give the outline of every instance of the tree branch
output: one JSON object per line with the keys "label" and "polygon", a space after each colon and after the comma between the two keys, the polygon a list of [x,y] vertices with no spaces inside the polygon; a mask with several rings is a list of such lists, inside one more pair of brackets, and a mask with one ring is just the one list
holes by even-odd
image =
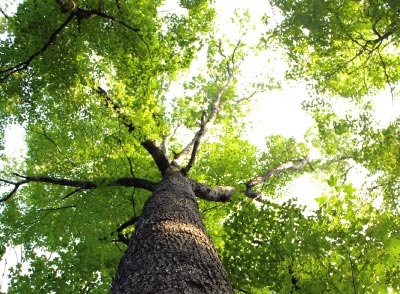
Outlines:
{"label": "tree branch", "polygon": [[0,75],[5,75],[1,77],[0,76],[0,81],[2,81],[6,79],[12,74],[16,72],[21,71],[27,68],[30,64],[34,58],[40,55],[47,50],[47,49],[55,40],[57,36],[70,22],[73,19],[74,15],[72,12],[68,17],[52,34],[48,40],[43,47],[34,53],[30,56],[24,61],[18,64],[3,70],[0,70]]}
{"label": "tree branch", "polygon": [[207,114],[204,110],[202,114],[201,123],[200,130],[199,130],[194,138],[193,146],[190,159],[186,167],[182,170],[185,175],[187,175],[190,170],[195,163],[197,151],[200,145],[202,137],[201,135],[205,132],[205,119]]}
{"label": "tree branch", "polygon": [[[74,1],[70,1],[74,6],[67,10],[62,12],[70,12],[69,16],[52,34],[48,40],[43,47],[31,55],[24,61],[18,64],[0,71],[0,75],[5,75],[0,78],[0,82],[8,78],[8,77],[16,72],[24,70],[28,68],[33,59],[45,52],[50,45],[54,42],[57,36],[71,21],[75,16],[79,21],[83,19],[88,19],[94,16],[102,17],[118,23],[128,29],[133,31],[138,34],[139,38],[143,41],[149,50],[149,46],[148,45],[143,38],[139,33],[140,30],[129,25],[124,22],[119,20],[113,16],[98,10],[87,10],[76,7],[76,3]],[[0,11],[6,16],[2,10]]]}
{"label": "tree branch", "polygon": [[70,159],[70,158],[66,156],[58,144],[47,134],[43,126],[42,129],[43,133],[39,131],[33,129],[32,132],[36,133],[46,138],[49,142],[53,144],[57,150],[62,156],[63,157],[74,167],[78,166]]}
{"label": "tree branch", "polygon": [[66,206],[60,207],[50,208],[46,208],[40,210],[42,211],[54,211],[66,209],[72,208],[76,208],[78,206],[76,205],[70,205]]}
{"label": "tree branch", "polygon": [[11,198],[18,190],[20,186],[29,182],[29,181],[26,180],[18,182],[14,182],[3,179],[0,178],[0,182],[2,182],[6,183],[10,185],[14,185],[14,187],[12,191],[2,198],[0,199],[0,203],[3,202],[4,202]]}
{"label": "tree branch", "polygon": [[[360,47],[353,57],[345,61],[340,64],[332,71],[325,76],[329,79],[333,77],[336,74],[342,71],[351,63],[366,52],[368,54],[364,63],[359,67],[361,68],[371,57],[377,50],[380,55],[379,50],[378,50],[382,43],[394,34],[396,30],[396,22],[392,22],[388,27],[391,28],[382,34],[378,31],[376,27],[378,23],[382,18],[381,16],[373,23],[371,28],[376,37],[375,39],[366,39],[361,37],[362,42],[359,41],[351,35],[343,25],[341,25],[343,33],[354,43]],[[343,20],[339,16],[339,15],[332,10],[328,9],[337,19],[339,24],[343,24]],[[357,71],[355,70],[349,74]]]}
{"label": "tree branch", "polygon": [[0,11],[3,16],[7,19],[9,19],[9,17],[4,11],[1,7],[0,10]]}
{"label": "tree branch", "polygon": [[295,171],[302,169],[309,164],[307,158],[303,158],[299,160],[290,160],[283,163],[273,168],[268,170],[264,173],[251,179],[245,183],[246,189],[245,194],[248,198],[255,199],[261,194],[253,190],[253,187],[265,182],[269,179],[282,173],[290,170]]}
{"label": "tree branch", "polygon": [[124,22],[119,20],[113,16],[107,14],[98,10],[92,9],[94,10],[88,10],[82,9],[78,7],[75,12],[76,16],[80,19],[86,19],[96,16],[102,17],[118,23],[123,26],[137,33],[138,31],[139,33],[140,29],[132,27]]}
{"label": "tree branch", "polygon": [[162,150],[158,147],[157,147],[153,141],[148,140],[141,143],[141,144],[148,152],[152,157],[161,173],[163,174],[170,165],[168,158],[167,158]]}
{"label": "tree branch", "polygon": [[139,217],[135,216],[136,217],[133,217],[119,226],[116,231],[119,239],[118,240],[123,243],[127,245],[129,245],[129,238],[125,235],[122,232],[122,231],[130,226],[134,225],[138,221]]}
{"label": "tree branch", "polygon": [[67,199],[68,198],[74,194],[75,194],[83,190],[88,189],[84,187],[79,187],[81,188],[78,188],[69,193],[61,198],[63,200]]}
{"label": "tree branch", "polygon": [[[127,153],[120,137],[114,136],[117,140],[118,141],[125,156],[128,162],[130,173],[132,177],[135,177],[133,169],[133,165],[131,160]],[[121,137],[121,129],[119,124],[119,134]]]}
{"label": "tree branch", "polygon": [[240,39],[235,47],[231,56],[225,56],[220,49],[220,55],[223,56],[227,63],[227,71],[228,77],[226,81],[216,94],[213,101],[211,105],[211,110],[207,118],[207,113],[203,112],[203,116],[199,130],[197,131],[192,140],[183,150],[174,157],[173,164],[177,166],[182,166],[183,162],[190,157],[189,163],[183,170],[184,173],[187,174],[193,165],[195,161],[195,157],[199,146],[204,139],[207,134],[209,130],[213,125],[216,119],[219,112],[222,108],[224,103],[221,102],[222,96],[232,83],[234,78],[235,60],[235,56],[240,45]]}
{"label": "tree branch", "polygon": [[[163,150],[158,147],[154,142],[150,140],[145,140],[147,141],[141,142],[142,147],[144,147],[152,157],[161,173],[164,174],[165,171],[170,165],[169,161]],[[129,133],[135,132],[136,128],[126,115],[121,112],[121,106],[115,103],[110,96],[105,90],[100,87],[99,86],[96,90],[97,93],[101,95],[105,98],[106,107],[111,108],[116,112],[121,119],[122,123],[127,127]]]}
{"label": "tree branch", "polygon": [[135,216],[137,217],[133,217],[119,226],[116,231],[117,233],[121,233],[122,231],[130,226],[134,225],[138,221],[139,217]]}
{"label": "tree branch", "polygon": [[155,190],[156,183],[147,180],[136,178],[120,178],[112,180],[102,180],[97,182],[87,181],[73,180],[58,178],[43,176],[25,176],[15,173],[14,175],[23,179],[22,181],[16,182],[9,181],[4,179],[0,179],[0,181],[14,186],[13,190],[0,200],[0,203],[6,201],[12,197],[16,193],[22,184],[23,185],[32,182],[42,183],[55,185],[69,187],[76,187],[76,189],[65,196],[61,199],[65,199],[78,192],[82,190],[90,189],[94,189],[102,187],[111,187],[115,186],[130,187],[134,187],[144,189],[151,191]]}
{"label": "tree branch", "polygon": [[[121,242],[125,244],[125,245],[129,245],[129,238],[127,238],[127,236],[122,233],[122,231],[130,226],[134,225],[138,221],[139,217],[135,216],[123,223],[117,228],[115,232],[111,232],[110,235],[113,236],[116,231],[118,238],[117,240],[113,240],[113,242]],[[108,239],[107,238],[106,236],[99,239],[100,240],[104,241]]]}
{"label": "tree branch", "polygon": [[203,184],[193,180],[191,180],[192,187],[193,191],[197,197],[198,197],[205,200],[217,202],[225,202],[229,201],[231,197],[235,190],[235,188],[231,186],[218,186],[213,188],[205,184]]}
{"label": "tree branch", "polygon": [[177,125],[172,132],[164,136],[161,144],[161,149],[164,153],[167,158],[169,156],[169,152],[168,148],[169,140],[174,137],[179,127],[179,125]]}
{"label": "tree branch", "polygon": [[393,101],[395,96],[394,89],[394,87],[391,82],[390,79],[386,64],[386,62],[384,60],[382,55],[381,54],[380,50],[378,50],[378,55],[381,62],[385,77],[387,83],[390,89],[392,100]]}

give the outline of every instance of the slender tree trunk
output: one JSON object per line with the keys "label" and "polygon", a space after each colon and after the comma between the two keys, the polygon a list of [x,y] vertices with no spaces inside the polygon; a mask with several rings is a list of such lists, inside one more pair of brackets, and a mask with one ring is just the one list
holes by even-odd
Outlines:
{"label": "slender tree trunk", "polygon": [[225,294],[234,293],[214,246],[203,225],[192,186],[190,181],[179,172],[167,171],[164,178],[145,205],[132,237],[127,251],[120,264],[115,278],[112,284],[111,293],[150,294],[170,293],[205,294]]}

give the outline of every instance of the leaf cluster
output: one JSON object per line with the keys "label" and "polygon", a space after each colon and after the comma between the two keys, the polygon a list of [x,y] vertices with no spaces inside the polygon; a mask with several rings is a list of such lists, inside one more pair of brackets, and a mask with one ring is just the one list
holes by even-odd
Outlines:
{"label": "leaf cluster", "polygon": [[344,97],[351,97],[355,98],[387,87],[393,88],[399,80],[399,59],[397,54],[400,35],[398,21],[400,7],[398,1],[341,1],[337,0],[319,1],[296,1],[292,0],[282,1],[273,1],[269,2],[276,7],[283,16],[283,20],[274,28],[269,31],[265,38],[266,45],[274,38],[284,45],[291,67],[287,77],[297,79],[305,79],[311,82],[318,91],[338,94]]}

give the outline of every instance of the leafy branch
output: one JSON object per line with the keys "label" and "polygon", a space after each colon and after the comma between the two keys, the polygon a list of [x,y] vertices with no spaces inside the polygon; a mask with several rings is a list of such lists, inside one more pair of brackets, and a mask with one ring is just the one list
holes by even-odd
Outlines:
{"label": "leafy branch", "polygon": [[62,199],[65,199],[78,192],[82,190],[88,190],[103,187],[121,186],[126,187],[133,187],[145,189],[150,191],[154,191],[156,184],[150,181],[144,179],[136,178],[120,178],[111,180],[103,179],[96,182],[90,181],[74,180],[44,176],[26,176],[15,173],[13,174],[23,180],[16,182],[7,180],[0,178],[0,182],[6,183],[6,184],[14,186],[13,190],[3,197],[0,202],[4,202],[11,198],[18,190],[22,185],[32,182],[44,183],[49,184],[67,187],[73,187],[78,188],[64,196]]}
{"label": "leafy branch", "polygon": [[[162,149],[159,148],[153,141],[149,140],[145,140],[144,142],[141,142],[141,144],[152,157],[161,173],[164,174],[165,171],[170,165],[169,161]],[[133,133],[137,129],[134,124],[127,115],[123,113],[120,105],[114,102],[112,98],[107,92],[107,91],[100,87],[96,88],[96,92],[104,97],[105,101],[106,107],[114,110],[121,119],[122,123],[127,127],[129,133]]]}
{"label": "leafy branch", "polygon": [[213,125],[216,119],[218,114],[223,107],[224,104],[221,99],[226,90],[232,85],[236,68],[237,52],[240,47],[241,41],[239,40],[235,46],[231,55],[229,56],[224,55],[221,48],[221,42],[217,45],[220,54],[224,59],[226,63],[227,79],[223,85],[218,91],[215,96],[211,104],[211,110],[209,114],[203,111],[200,127],[198,131],[195,134],[191,142],[179,153],[174,156],[173,163],[178,166],[182,166],[183,162],[189,158],[188,164],[183,168],[183,172],[187,174],[195,163],[197,153],[199,146],[204,139],[210,129]]}
{"label": "leafy branch", "polygon": [[27,58],[26,60],[19,63],[18,64],[3,70],[0,70],[0,75],[5,75],[1,77],[0,76],[0,81],[2,81],[6,79],[11,75],[19,71],[20,71],[24,70],[28,68],[33,59],[40,55],[47,50],[47,49],[55,40],[57,36],[71,21],[74,17],[74,13],[71,13],[68,17],[52,34],[48,40],[44,45],[44,46],[34,53]]}
{"label": "leafy branch", "polygon": [[281,173],[289,171],[297,171],[302,169],[306,167],[309,163],[308,159],[305,156],[304,158],[295,160],[290,160],[283,163],[275,167],[264,172],[264,173],[249,180],[245,184],[246,187],[245,194],[247,197],[252,199],[259,200],[262,195],[259,193],[253,190],[254,187],[265,182],[273,177],[279,176]]}
{"label": "leafy branch", "polygon": [[[56,1],[59,2],[67,2],[71,5],[68,10],[63,10],[63,7],[60,3],[62,12],[70,12],[70,13],[66,20],[53,32],[48,40],[42,47],[27,58],[26,60],[19,63],[6,69],[0,70],[0,81],[7,79],[11,75],[17,72],[22,71],[28,68],[32,61],[38,56],[44,53],[53,42],[54,42],[56,38],[67,25],[76,17],[79,23],[83,19],[88,19],[94,16],[98,16],[116,22],[130,30],[131,30],[138,34],[140,30],[129,25],[113,16],[98,10],[93,9],[87,10],[77,7],[75,1]],[[139,38],[148,46],[144,39],[139,35]]]}
{"label": "leafy branch", "polygon": [[[330,9],[327,9],[334,15],[335,15],[341,26],[342,30],[351,41],[360,47],[359,49],[353,57],[339,65],[335,70],[327,75],[328,78],[330,78],[336,74],[344,69],[348,65],[358,58],[366,52],[367,52],[367,57],[364,63],[359,67],[361,68],[376,51],[381,62],[384,72],[386,80],[391,89],[393,98],[393,88],[390,82],[387,72],[386,65],[381,56],[380,52],[380,48],[386,39],[387,40],[395,33],[397,25],[396,22],[393,22],[388,25],[389,29],[383,33],[379,32],[377,28],[378,23],[381,21],[382,17],[380,17],[372,24],[371,28],[376,38],[372,39],[366,39],[361,37],[362,42],[353,37],[342,24],[343,24],[343,20],[340,19],[338,14]],[[356,73],[356,70],[352,71]]]}

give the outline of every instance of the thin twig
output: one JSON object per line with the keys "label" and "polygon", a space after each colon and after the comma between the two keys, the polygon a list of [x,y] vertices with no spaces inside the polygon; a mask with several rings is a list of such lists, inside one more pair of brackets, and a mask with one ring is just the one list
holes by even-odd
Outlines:
{"label": "thin twig", "polygon": [[4,17],[5,17],[8,21],[9,17],[4,11],[1,7],[0,9],[1,15],[2,13]]}
{"label": "thin twig", "polygon": [[36,133],[43,136],[44,137],[51,143],[55,146],[58,151],[73,167],[75,167],[77,166],[70,158],[66,156],[58,144],[51,138],[49,136],[46,132],[43,126],[42,129],[43,133],[35,130],[33,128],[32,132]]}
{"label": "thin twig", "polygon": [[67,199],[68,198],[74,194],[86,189],[88,188],[83,187],[79,187],[81,188],[78,188],[69,193],[61,198],[63,200]]}
{"label": "thin twig", "polygon": [[382,56],[379,50],[378,51],[378,55],[379,57],[383,68],[386,81],[389,86],[392,99],[393,102],[394,100],[394,96],[395,96],[394,92],[394,88],[390,80],[385,61],[384,61]]}
{"label": "thin twig", "polygon": [[[115,138],[117,139],[126,158],[128,162],[131,176],[134,177],[135,177],[133,170],[133,165],[131,160],[127,153],[120,137]],[[119,129],[119,136],[121,136],[120,120],[118,121]]]}

